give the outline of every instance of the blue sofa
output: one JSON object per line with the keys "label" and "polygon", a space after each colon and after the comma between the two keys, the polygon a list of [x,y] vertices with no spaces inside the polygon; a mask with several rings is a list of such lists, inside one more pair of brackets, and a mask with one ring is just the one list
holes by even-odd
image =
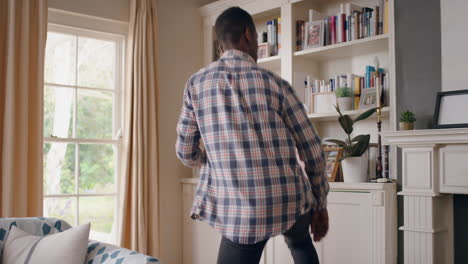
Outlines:
{"label": "blue sofa", "polygon": [[[126,249],[96,241],[89,240],[85,264],[145,264],[160,263],[158,259]],[[43,236],[61,232],[72,227],[67,223],[65,221],[53,218],[44,218],[0,218],[0,261],[3,250],[3,246],[7,238],[10,228],[14,225],[28,233],[38,236]]]}

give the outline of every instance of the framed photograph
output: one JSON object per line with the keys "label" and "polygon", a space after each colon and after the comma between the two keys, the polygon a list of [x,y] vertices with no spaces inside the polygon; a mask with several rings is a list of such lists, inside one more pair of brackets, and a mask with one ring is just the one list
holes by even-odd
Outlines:
{"label": "framed photograph", "polygon": [[258,45],[258,59],[265,58],[269,57],[270,55],[270,47],[269,43],[262,43]]}
{"label": "framed photograph", "polygon": [[464,128],[468,127],[468,90],[455,90],[457,91],[439,92],[437,95],[436,105],[434,117],[434,128]]}
{"label": "framed photograph", "polygon": [[343,154],[343,149],[339,147],[335,147],[325,146],[324,145],[323,150],[325,154],[326,162],[326,170],[328,181],[331,182],[339,181],[340,179],[340,164],[339,160]]}
{"label": "framed photograph", "polygon": [[361,90],[361,95],[359,103],[359,109],[365,109],[375,107],[377,106],[377,95],[376,88],[365,88]]}
{"label": "framed photograph", "polygon": [[314,22],[309,22],[305,23],[304,38],[303,44],[304,48],[304,50],[307,49],[324,46],[323,45],[323,34],[324,26],[323,21],[312,21]]}

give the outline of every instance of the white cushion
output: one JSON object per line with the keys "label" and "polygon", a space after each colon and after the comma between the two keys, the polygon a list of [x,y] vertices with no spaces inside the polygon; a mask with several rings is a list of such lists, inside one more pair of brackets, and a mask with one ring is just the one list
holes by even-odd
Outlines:
{"label": "white cushion", "polygon": [[3,251],[2,264],[33,264],[37,263],[60,264],[64,263],[73,264],[83,264],[85,260],[89,234],[90,230],[90,224],[88,223],[67,230],[63,232],[43,237],[31,235],[14,226],[12,226],[5,244]]}

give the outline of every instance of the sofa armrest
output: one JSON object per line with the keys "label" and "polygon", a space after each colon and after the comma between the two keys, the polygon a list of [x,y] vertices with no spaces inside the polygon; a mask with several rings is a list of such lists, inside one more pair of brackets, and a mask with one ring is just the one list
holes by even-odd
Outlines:
{"label": "sofa armrest", "polygon": [[95,264],[99,263],[106,264],[149,264],[160,263],[158,259],[133,251],[124,248],[120,248],[116,246],[96,241],[90,240],[88,244],[88,248],[87,253],[85,264]]}

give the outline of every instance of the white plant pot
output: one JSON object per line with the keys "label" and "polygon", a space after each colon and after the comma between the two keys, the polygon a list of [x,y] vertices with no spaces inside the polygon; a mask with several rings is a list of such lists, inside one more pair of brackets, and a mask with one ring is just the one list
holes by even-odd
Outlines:
{"label": "white plant pot", "polygon": [[349,157],[343,160],[341,163],[343,171],[343,181],[349,183],[368,182],[368,162],[367,153],[365,153],[360,157]]}
{"label": "white plant pot", "polygon": [[337,103],[341,111],[345,111],[354,110],[354,98],[352,97],[337,97]]}

